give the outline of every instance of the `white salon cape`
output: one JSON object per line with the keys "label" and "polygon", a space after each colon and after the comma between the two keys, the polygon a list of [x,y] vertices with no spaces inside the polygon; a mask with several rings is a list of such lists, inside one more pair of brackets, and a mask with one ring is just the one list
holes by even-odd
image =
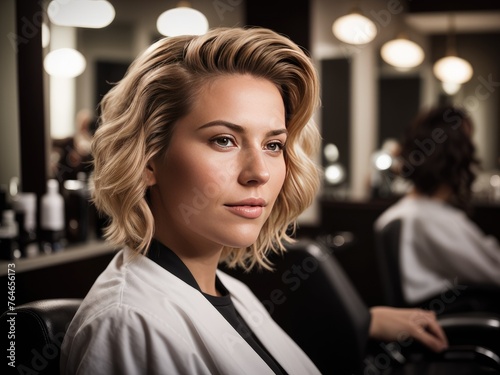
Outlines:
{"label": "white salon cape", "polygon": [[[265,362],[201,293],[148,258],[141,255],[131,261],[132,251],[127,249],[119,252],[93,285],[69,327],[62,346],[61,357],[61,372],[66,375],[88,374],[173,375],[219,374],[236,375],[250,374],[255,375],[274,374]],[[217,275],[229,292],[237,310],[272,356],[291,375],[319,374],[318,370],[309,358],[272,319],[263,305],[244,284],[219,270]]]}
{"label": "white salon cape", "polygon": [[377,220],[375,224],[375,231],[380,230],[390,222],[396,219],[402,219],[402,231],[400,241],[400,265],[404,298],[411,304],[420,302],[453,288],[456,283],[485,284],[500,287],[500,246],[496,238],[484,234],[477,225],[468,218],[464,212],[440,200],[424,197],[405,196],[383,213]]}

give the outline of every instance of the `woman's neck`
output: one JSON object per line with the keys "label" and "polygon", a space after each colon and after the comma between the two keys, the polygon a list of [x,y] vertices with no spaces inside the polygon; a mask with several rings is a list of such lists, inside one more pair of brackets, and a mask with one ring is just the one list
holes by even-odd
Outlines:
{"label": "woman's neck", "polygon": [[184,258],[178,254],[178,255],[189,270],[195,279],[202,292],[214,296],[220,296],[220,294],[216,288],[216,273],[219,257],[211,259],[205,258],[202,259],[198,258]]}
{"label": "woman's neck", "polygon": [[155,238],[174,252],[189,270],[196,281],[201,291],[207,294],[217,296],[221,294],[217,292],[215,284],[217,268],[223,247],[213,246],[204,246],[204,244],[192,242],[193,243],[187,243],[172,239],[172,237],[157,235],[162,232],[157,232]]}

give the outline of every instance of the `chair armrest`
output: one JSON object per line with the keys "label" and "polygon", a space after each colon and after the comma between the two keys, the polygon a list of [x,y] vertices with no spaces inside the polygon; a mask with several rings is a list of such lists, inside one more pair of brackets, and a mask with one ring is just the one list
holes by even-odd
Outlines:
{"label": "chair armrest", "polygon": [[492,313],[472,312],[468,313],[458,313],[445,315],[438,317],[438,321],[447,335],[450,346],[476,346],[483,347],[490,350],[500,356],[500,315]]}
{"label": "chair armrest", "polygon": [[438,367],[445,363],[471,363],[500,371],[500,318],[499,314],[472,312],[470,313],[456,313],[438,317],[438,321],[443,328],[448,338],[449,344],[448,349],[440,353],[432,352],[429,348],[414,340],[407,345],[398,342],[384,343],[374,340],[369,341],[365,365],[369,369],[381,364],[386,364],[394,369],[407,366],[428,369],[433,364]]}

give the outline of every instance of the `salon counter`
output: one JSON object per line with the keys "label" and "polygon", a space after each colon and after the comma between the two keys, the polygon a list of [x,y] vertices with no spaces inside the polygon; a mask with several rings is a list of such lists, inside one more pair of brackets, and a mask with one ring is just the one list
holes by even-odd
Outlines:
{"label": "salon counter", "polygon": [[[83,244],[69,246],[61,252],[50,254],[43,254],[29,258],[12,261],[0,260],[0,282],[5,285],[14,286],[10,290],[14,292],[16,306],[30,301],[48,298],[83,298],[99,275],[103,271],[114,255],[116,251],[114,247],[103,241],[93,240]],[[7,276],[14,274],[14,278]]]}

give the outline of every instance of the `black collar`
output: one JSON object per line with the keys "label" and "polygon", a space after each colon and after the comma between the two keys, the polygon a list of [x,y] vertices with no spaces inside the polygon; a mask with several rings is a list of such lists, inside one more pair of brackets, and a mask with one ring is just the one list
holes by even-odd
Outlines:
{"label": "black collar", "polygon": [[[187,267],[177,255],[169,248],[154,238],[151,242],[147,255],[151,259],[163,268],[202,293],[213,303],[219,303],[224,302],[218,297],[212,296],[202,292],[193,275]],[[216,287],[223,297],[229,297],[229,293],[217,276],[216,279]]]}

